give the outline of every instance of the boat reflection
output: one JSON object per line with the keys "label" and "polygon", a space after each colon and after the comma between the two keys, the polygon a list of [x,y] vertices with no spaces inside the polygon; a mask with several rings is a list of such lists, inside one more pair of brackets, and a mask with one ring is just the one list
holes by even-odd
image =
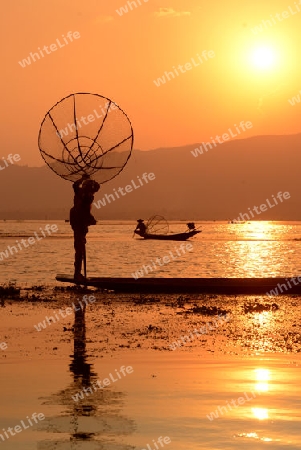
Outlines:
{"label": "boat reflection", "polygon": [[43,404],[61,406],[59,415],[46,418],[44,426],[41,430],[49,433],[49,440],[39,441],[38,450],[43,450],[55,448],[57,450],[83,448],[95,449],[128,450],[132,448],[117,440],[132,433],[135,429],[135,425],[133,421],[121,415],[122,401],[124,394],[119,391],[113,390],[108,387],[96,390],[91,388],[92,383],[97,380],[97,375],[93,369],[93,365],[89,363],[86,351],[86,336],[85,313],[86,305],[83,309],[79,308],[75,310],[73,333],[74,339],[74,346],[69,369],[72,375],[72,382],[64,389],[43,400]]}

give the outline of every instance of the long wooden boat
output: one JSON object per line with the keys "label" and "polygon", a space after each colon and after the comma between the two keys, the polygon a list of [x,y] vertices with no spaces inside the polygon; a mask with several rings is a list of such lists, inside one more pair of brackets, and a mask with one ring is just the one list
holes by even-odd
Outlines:
{"label": "long wooden boat", "polygon": [[138,230],[133,231],[141,237],[145,239],[165,240],[184,241],[185,241],[190,238],[201,232],[203,230],[193,230],[180,233],[166,234],[160,234],[142,233]]}
{"label": "long wooden boat", "polygon": [[[113,290],[117,292],[146,293],[209,293],[230,295],[245,294],[259,294],[263,295],[269,293],[273,295],[271,291],[277,289],[278,295],[301,294],[301,283],[296,285],[290,283],[291,287],[288,286],[287,279],[283,278],[150,278],[146,277],[135,280],[133,277],[127,278],[91,277],[80,283],[81,285],[92,286],[102,289]],[[56,276],[56,280],[62,282],[80,284],[74,280],[73,276],[62,274]],[[275,300],[278,296],[272,296],[270,300]],[[287,289],[282,285],[286,285]]]}

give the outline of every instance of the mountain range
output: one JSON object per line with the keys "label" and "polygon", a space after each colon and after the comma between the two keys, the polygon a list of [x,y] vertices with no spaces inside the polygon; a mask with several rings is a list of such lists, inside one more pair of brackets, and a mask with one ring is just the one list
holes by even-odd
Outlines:
{"label": "mountain range", "polygon": [[[301,134],[280,136],[259,136],[225,142],[207,150],[197,156],[194,150],[200,147],[201,143],[175,148],[161,148],[147,151],[133,150],[132,155],[126,167],[115,179],[103,185],[95,197],[93,213],[98,220],[147,218],[154,214],[161,214],[169,220],[226,220],[240,217],[240,214],[248,213],[251,220],[301,220],[300,200],[301,196],[301,184],[299,176],[301,164]],[[0,172],[0,219],[65,219],[69,217],[69,210],[73,202],[73,191],[71,183],[60,178],[46,166],[37,167],[19,166],[13,163]],[[251,217],[250,210],[263,204],[267,204],[267,200],[274,205]],[[289,196],[276,204],[271,201],[280,192],[288,192]]]}

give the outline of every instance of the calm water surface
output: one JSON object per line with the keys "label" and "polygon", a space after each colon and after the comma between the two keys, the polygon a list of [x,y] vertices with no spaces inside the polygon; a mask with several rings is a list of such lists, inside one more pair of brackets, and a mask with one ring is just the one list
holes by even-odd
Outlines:
{"label": "calm water surface", "polygon": [[[218,222],[200,222],[203,232],[189,241],[193,247],[192,251],[187,251],[186,247],[180,248],[181,243],[174,241],[147,241],[133,238],[134,222],[107,221],[90,228],[88,236],[87,255],[88,276],[129,277],[145,265],[150,265],[154,270],[145,276],[161,277],[258,277],[295,276],[301,274],[301,222],[253,222],[237,225]],[[69,224],[62,221],[26,221],[20,222],[8,221],[0,223],[0,252],[4,252],[11,246],[37,233],[41,237],[47,223],[58,225],[58,232],[44,238],[8,257],[3,257],[0,263],[1,268],[0,283],[15,280],[20,283],[39,284],[55,284],[55,274],[60,273],[72,274],[73,270],[73,244],[72,231]],[[170,222],[170,232],[180,232],[186,229],[185,223]],[[170,255],[170,251],[176,258],[167,264],[162,264],[162,257]]]}
{"label": "calm water surface", "polygon": [[[55,450],[101,450],[157,450],[153,443],[160,436],[168,436],[172,442],[163,449],[178,450],[256,449],[293,450],[301,449],[300,434],[300,386],[299,382],[300,368],[296,362],[277,358],[242,360],[218,360],[192,357],[187,358],[164,355],[137,355],[127,354],[120,358],[106,358],[86,367],[85,376],[72,373],[62,361],[50,361],[22,363],[12,363],[1,367],[1,384],[9,380],[9,390],[2,393],[2,399],[7,408],[0,413],[1,425],[5,429],[18,423],[32,411],[43,412],[46,418],[34,427],[6,440],[1,445],[4,450]],[[133,372],[102,390],[97,391],[78,402],[74,402],[73,396],[87,386],[114,373],[124,364],[131,364]],[[23,374],[24,384],[20,383],[19,373]]]}

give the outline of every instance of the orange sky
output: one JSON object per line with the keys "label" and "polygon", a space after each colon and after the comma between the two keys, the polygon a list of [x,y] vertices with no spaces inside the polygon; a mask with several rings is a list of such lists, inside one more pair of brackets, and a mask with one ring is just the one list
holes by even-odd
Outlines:
{"label": "orange sky", "polygon": [[[163,146],[178,146],[210,140],[211,136],[221,135],[240,121],[251,121],[253,125],[242,137],[264,134],[287,134],[300,132],[301,103],[291,106],[288,100],[297,95],[301,89],[300,62],[301,48],[301,4],[293,0],[266,0],[255,5],[239,0],[220,1],[180,0],[140,0],[136,0],[137,7],[121,16],[115,11],[128,3],[124,0],[53,0],[49,2],[34,0],[17,0],[2,4],[2,23],[0,29],[2,43],[1,126],[1,144],[0,156],[6,157],[9,153],[20,153],[21,164],[42,165],[43,161],[38,151],[37,140],[40,124],[45,114],[57,101],[73,92],[92,92],[111,98],[129,115],[135,132],[135,148],[145,150]],[[267,47],[277,56],[274,66],[263,69],[250,62],[253,49]],[[19,62],[46,45],[49,51],[44,57],[22,68]],[[158,88],[153,81],[174,69],[180,74]],[[198,65],[192,65],[204,51],[213,51],[215,56]],[[62,37],[70,31],[79,32],[80,37],[65,45]],[[256,34],[253,29],[265,20],[274,18],[272,22]],[[58,39],[63,47],[51,52],[48,47]],[[177,67],[188,63],[192,66],[183,73]]]}

